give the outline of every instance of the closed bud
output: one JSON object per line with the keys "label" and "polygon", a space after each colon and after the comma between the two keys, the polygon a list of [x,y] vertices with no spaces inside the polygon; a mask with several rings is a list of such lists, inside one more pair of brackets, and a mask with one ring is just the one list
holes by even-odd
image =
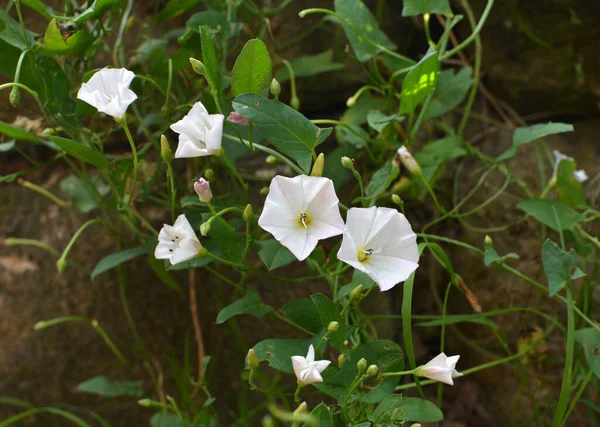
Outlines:
{"label": "closed bud", "polygon": [[345,168],[353,170],[354,168],[353,160],[348,157],[345,156],[341,158],[341,163]]}
{"label": "closed bud", "polygon": [[9,100],[10,104],[14,107],[17,107],[20,102],[20,92],[18,88],[19,87],[13,86],[9,96]]}
{"label": "closed bud", "polygon": [[363,358],[361,358],[357,363],[357,369],[359,373],[360,373],[364,372],[367,368],[367,360]]}
{"label": "closed bud", "polygon": [[367,370],[366,374],[369,376],[373,376],[377,375],[379,369],[378,366],[373,364],[368,367]]}
{"label": "closed bud", "polygon": [[353,302],[360,300],[360,299],[362,296],[363,289],[363,285],[361,284],[360,284],[351,291],[350,296],[350,300]]}
{"label": "closed bud", "polygon": [[200,201],[205,203],[209,202],[212,198],[212,194],[209,182],[203,178],[199,178],[194,184],[194,190],[198,196]]}
{"label": "closed bud", "polygon": [[346,359],[346,355],[342,353],[342,354],[339,355],[337,360],[338,362],[338,366],[341,367],[345,361]]}
{"label": "closed bud", "polygon": [[485,245],[487,246],[491,246],[493,245],[493,241],[491,237],[488,235],[486,235],[484,241]]}
{"label": "closed bud", "polygon": [[248,350],[247,359],[247,365],[252,369],[257,369],[259,365],[260,361],[256,353],[253,349]]}
{"label": "closed bud", "polygon": [[227,120],[230,123],[239,125],[246,126],[249,124],[249,120],[244,117],[239,113],[235,111],[233,111],[228,115]]}
{"label": "closed bud", "polygon": [[307,412],[308,408],[306,402],[302,402],[296,409],[293,413],[295,415],[299,415]]}
{"label": "closed bud", "polygon": [[143,407],[150,407],[152,404],[152,400],[148,398],[143,398],[145,399],[138,400],[138,404]]}
{"label": "closed bud", "polygon": [[244,221],[249,222],[253,217],[253,210],[251,205],[249,204],[248,203],[244,210],[243,215],[243,217]]}
{"label": "closed bud", "polygon": [[173,154],[168,141],[165,135],[161,135],[160,142],[160,150],[161,158],[168,164],[172,163],[173,158]]}
{"label": "closed bud", "polygon": [[276,427],[275,421],[271,415],[265,415],[262,419],[261,423],[262,427]]}
{"label": "closed bud", "polygon": [[419,176],[422,174],[421,168],[407,148],[403,144],[397,151],[400,160],[405,167],[412,175]]}
{"label": "closed bud", "polygon": [[195,72],[200,75],[204,75],[206,70],[204,64],[200,61],[194,58],[190,58],[189,60],[194,71]]}
{"label": "closed bud", "polygon": [[41,134],[42,137],[46,137],[55,135],[55,130],[51,128],[44,128]]}
{"label": "closed bud", "polygon": [[211,168],[207,168],[204,173],[204,175],[208,181],[212,181],[214,178],[214,172]]}
{"label": "closed bud", "polygon": [[261,187],[260,194],[264,196],[268,195],[269,191],[269,187],[263,187],[262,189]]}
{"label": "closed bud", "polygon": [[67,262],[66,261],[65,259],[61,258],[57,261],[56,266],[59,273],[62,273],[66,267]]}
{"label": "closed bud", "polygon": [[265,160],[267,164],[275,164],[279,162],[279,161],[276,156],[272,155],[268,155],[270,156],[267,156],[266,160]]}
{"label": "closed bud", "polygon": [[210,232],[210,227],[211,229],[210,223],[206,222],[206,223],[201,224],[200,229],[201,235],[206,237]]}
{"label": "closed bud", "polygon": [[273,78],[271,83],[270,86],[270,91],[273,96],[277,99],[279,95],[281,92],[281,86],[279,82],[274,78]]}
{"label": "closed bud", "polygon": [[311,171],[311,176],[320,177],[322,176],[324,168],[324,153],[320,153],[317,158],[315,162]]}
{"label": "closed bud", "polygon": [[412,180],[406,176],[402,176],[392,187],[390,191],[393,193],[401,193],[410,187]]}
{"label": "closed bud", "polygon": [[348,98],[346,102],[346,106],[349,108],[355,105],[356,103],[356,98],[355,96],[351,96],[353,97]]}
{"label": "closed bud", "polygon": [[290,101],[290,106],[296,110],[299,110],[300,108],[300,102],[297,96],[292,96],[291,100]]}
{"label": "closed bud", "polygon": [[403,203],[399,195],[395,194],[394,193],[391,197],[392,204],[393,203],[397,205],[402,207]]}
{"label": "closed bud", "polygon": [[339,324],[337,321],[333,321],[329,323],[327,330],[329,332],[334,332],[338,330],[339,328]]}

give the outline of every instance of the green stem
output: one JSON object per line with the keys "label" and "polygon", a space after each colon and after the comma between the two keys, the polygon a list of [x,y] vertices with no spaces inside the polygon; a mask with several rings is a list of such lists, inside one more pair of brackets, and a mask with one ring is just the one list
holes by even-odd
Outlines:
{"label": "green stem", "polygon": [[173,72],[173,67],[172,60],[170,57],[168,60],[168,79],[166,91],[164,104],[162,108],[163,112],[164,111],[168,108],[169,98],[170,100],[172,82]]}
{"label": "green stem", "polygon": [[415,369],[411,369],[413,370],[404,371],[392,372],[388,372],[380,374],[379,377],[388,377],[397,376],[412,375],[415,373]]}
{"label": "green stem", "polygon": [[138,172],[139,164],[137,150],[136,146],[127,124],[127,118],[124,116],[119,122],[122,126],[125,132],[131,148],[133,156],[133,177],[130,196],[125,200],[127,206],[130,205],[135,195],[135,189],[137,181]]}
{"label": "green stem", "polygon": [[567,421],[577,404],[581,396],[594,374],[594,372],[591,368],[588,373],[582,382],[574,397],[572,402],[569,408],[566,413],[564,418],[561,424],[561,427],[565,426]]}
{"label": "green stem", "polygon": [[60,255],[59,251],[47,244],[37,240],[32,239],[12,238],[6,238],[3,243],[7,246],[32,246],[40,248],[45,250],[49,252],[56,257]]}
{"label": "green stem", "polygon": [[[412,320],[412,297],[415,273],[412,273],[410,277],[405,281],[403,289],[402,312],[402,322],[403,338],[406,351],[409,362],[409,365],[413,371],[416,369],[416,363],[413,345],[412,334],[412,328],[411,324]],[[419,378],[415,375],[414,377],[418,392],[423,399],[425,396],[421,386]]]}
{"label": "green stem", "polygon": [[471,35],[456,47],[448,51],[438,59],[442,61],[452,56],[457,53],[463,49],[476,39],[487,19],[494,3],[494,0],[488,0],[479,22]]}
{"label": "green stem", "polygon": [[[113,62],[115,67],[126,66],[123,45],[123,41],[124,35],[129,17],[133,8],[134,0],[127,0],[127,4],[122,16],[118,33],[117,38],[113,47]],[[118,63],[120,58],[120,64]]]}
{"label": "green stem", "polygon": [[89,220],[82,225],[75,233],[65,248],[62,254],[58,260],[56,264],[59,271],[61,273],[66,265],[66,259],[73,245],[77,239],[84,230],[91,225],[95,223],[100,222],[99,218]]}
{"label": "green stem", "polygon": [[[473,81],[473,85],[470,92],[469,97],[465,106],[462,118],[456,134],[462,135],[468,121],[476,96],[479,85],[480,75],[481,71],[482,53],[483,48],[482,47],[481,38],[478,33],[475,38],[475,56]],[[472,10],[469,4],[468,0],[462,0],[462,4],[474,33],[476,28],[475,18]]]}
{"label": "green stem", "polygon": [[433,41],[430,34],[429,22],[430,20],[430,14],[426,12],[423,16],[424,22],[425,32],[428,43],[430,46],[437,50],[437,46],[436,45]]}
{"label": "green stem", "polygon": [[206,203],[210,210],[213,215],[205,223],[210,225],[215,219],[220,219],[223,224],[231,231],[235,231],[235,229],[222,219],[222,216],[229,212],[236,211],[241,212],[243,215],[243,210],[237,207],[229,207],[217,212],[214,207],[210,202],[206,202]]}
{"label": "green stem", "polygon": [[175,220],[176,202],[176,187],[175,183],[174,172],[170,161],[167,165],[167,175],[169,183],[169,190],[170,194],[171,206],[172,222],[176,221]]}
{"label": "green stem", "polygon": [[14,3],[16,8],[19,21],[23,34],[25,44],[30,48],[30,44],[27,36],[27,32],[25,24],[22,15],[20,5],[20,0],[14,0]]}
{"label": "green stem", "polygon": [[420,173],[419,177],[425,186],[428,192],[431,196],[437,209],[441,214],[445,214],[445,210],[440,204],[433,190],[425,177],[421,174]]}
{"label": "green stem", "polygon": [[50,192],[37,185],[25,180],[19,180],[18,183],[25,187],[30,189],[48,198],[58,205],[62,207],[69,207],[70,205],[69,203],[59,198]]}
{"label": "green stem", "polygon": [[312,332],[297,324],[281,314],[277,311],[276,312],[275,310],[270,313],[278,319],[294,327],[311,336],[315,336],[316,334]]}
{"label": "green stem", "polygon": [[44,116],[48,124],[55,130],[56,130],[45,110],[44,106],[41,101],[37,93],[28,87],[20,83],[12,82],[11,83],[7,83],[0,85],[0,90],[15,87],[22,89],[29,93],[35,100],[40,108],[40,110]]}
{"label": "green stem", "polygon": [[295,74],[291,65],[287,60],[281,58],[281,61],[287,69],[289,74],[290,88],[291,92],[290,97],[290,104],[293,108],[298,109],[294,106],[297,106],[299,102],[296,91]]}
{"label": "green stem", "polygon": [[242,186],[245,192],[249,191],[248,190],[248,185],[240,175],[236,168],[231,162],[227,156],[223,150],[223,152],[221,158],[222,158],[225,164]]}

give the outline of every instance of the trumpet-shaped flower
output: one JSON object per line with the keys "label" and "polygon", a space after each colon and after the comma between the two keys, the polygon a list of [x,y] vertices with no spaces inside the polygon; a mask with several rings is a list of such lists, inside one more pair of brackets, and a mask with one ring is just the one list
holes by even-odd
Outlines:
{"label": "trumpet-shaped flower", "polygon": [[437,356],[425,365],[417,368],[416,373],[419,376],[423,376],[446,384],[453,385],[453,378],[459,377],[463,375],[455,369],[455,367],[460,357],[459,355],[447,357],[443,352]]}
{"label": "trumpet-shaped flower", "polygon": [[172,265],[189,260],[199,255],[202,249],[202,246],[189,222],[184,214],[180,214],[176,220],[173,226],[165,224],[159,233],[158,244],[155,250],[155,258],[160,259],[169,259]]}
{"label": "trumpet-shaped flower", "polygon": [[382,291],[389,290],[398,283],[406,280],[418,266],[419,255],[416,240],[416,236],[405,216],[394,209],[386,208],[372,207],[370,208],[353,208],[348,211],[342,244],[337,254],[337,258],[365,273],[378,284]]}
{"label": "trumpet-shaped flower", "polygon": [[212,198],[212,192],[210,187],[210,183],[204,178],[200,178],[199,180],[195,181],[194,186],[194,190],[198,196],[200,201],[205,202],[209,202]]}
{"label": "trumpet-shaped flower", "polygon": [[[554,150],[553,152],[555,159],[555,163],[552,176],[553,179],[556,179],[560,162],[564,160],[573,161],[575,160],[571,157],[565,155],[557,150]],[[587,173],[583,170],[574,170],[573,175],[574,179],[579,182],[582,183],[588,179]]]}
{"label": "trumpet-shaped flower", "polygon": [[320,374],[328,367],[331,362],[326,360],[315,361],[315,353],[313,345],[311,344],[308,349],[308,353],[306,357],[300,356],[292,356],[291,358],[294,371],[299,383],[305,385],[322,382],[324,381]]}
{"label": "trumpet-shaped flower", "polygon": [[124,116],[129,105],[137,99],[137,96],[129,87],[136,74],[124,68],[118,69],[114,69],[104,68],[93,75],[88,82],[83,83],[77,94],[77,98],[93,106],[99,111],[111,116],[118,120]]}
{"label": "trumpet-shaped flower", "polygon": [[274,236],[282,245],[286,247],[301,261],[308,257],[316,246],[319,240],[342,234],[344,225],[338,206],[339,200],[336,196],[332,181],[328,178],[300,175],[293,178],[277,176],[272,180],[263,211],[258,221],[259,225]]}
{"label": "trumpet-shaped flower", "polygon": [[224,115],[220,114],[209,114],[205,107],[201,102],[197,102],[193,106],[189,113],[176,123],[170,126],[172,130],[179,134],[179,143],[175,154],[175,158],[185,158],[206,156],[215,154],[221,149]]}

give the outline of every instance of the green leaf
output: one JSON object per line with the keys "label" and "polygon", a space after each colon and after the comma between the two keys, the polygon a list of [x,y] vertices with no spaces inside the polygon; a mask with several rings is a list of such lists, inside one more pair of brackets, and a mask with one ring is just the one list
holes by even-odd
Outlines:
{"label": "green leaf", "polygon": [[360,62],[364,62],[370,59],[378,53],[383,50],[382,47],[392,50],[396,49],[395,45],[381,30],[376,19],[362,1],[358,0],[335,0],[334,4],[336,12],[346,20],[340,22],[357,58]]}
{"label": "green leaf", "polygon": [[232,72],[232,79],[231,83],[232,89],[232,94],[234,97],[246,93],[252,93],[267,96],[272,79],[272,62],[266,45],[259,39],[251,39],[245,44],[234,65]]}
{"label": "green leaf", "polygon": [[[410,58],[393,56],[393,55],[384,52],[381,56],[383,63],[388,69],[392,73],[409,68],[409,67],[413,67],[418,63]],[[398,80],[403,79],[410,70],[406,70],[405,72],[397,74],[394,81]]]}
{"label": "green leaf", "polygon": [[97,275],[110,270],[122,264],[135,258],[152,252],[156,245],[156,241],[150,238],[147,242],[140,246],[111,254],[101,259],[91,273],[91,279],[93,280]]}
{"label": "green leaf", "polygon": [[169,0],[168,2],[156,17],[159,22],[179,16],[191,9],[201,1],[199,0]]}
{"label": "green leaf", "polygon": [[482,324],[488,326],[495,327],[495,323],[490,320],[483,314],[469,314],[465,315],[447,315],[443,317],[438,318],[416,324],[420,327],[429,327],[462,323],[464,322]]}
{"label": "green leaf", "polygon": [[574,335],[576,341],[583,347],[587,364],[597,378],[600,379],[600,333],[594,328],[586,328],[577,330]]}
{"label": "green leaf", "polygon": [[404,421],[429,422],[443,421],[443,414],[437,406],[428,400],[418,398],[406,397],[399,395],[390,395],[380,403],[372,414],[368,417],[370,421],[374,422],[376,426],[383,426],[394,425],[399,422]]}
{"label": "green leaf", "polygon": [[556,175],[556,188],[559,195],[559,200],[563,203],[575,209],[584,209],[588,207],[588,205],[585,199],[585,192],[582,184],[575,179],[574,175],[575,169],[575,165],[574,161],[565,159],[559,162]]}
{"label": "green leaf", "polygon": [[574,129],[572,125],[563,123],[554,123],[550,122],[546,124],[538,124],[528,127],[517,128],[514,132],[513,137],[513,142],[512,147],[499,156],[496,160],[501,161],[513,158],[517,151],[520,146],[539,139],[549,135],[573,131]]}
{"label": "green leaf", "polygon": [[153,257],[148,257],[146,260],[148,264],[151,268],[157,278],[166,286],[171,289],[175,291],[180,293],[182,292],[181,288],[178,283],[168,271],[166,270],[164,261],[157,259]]}
{"label": "green leaf", "polygon": [[194,13],[188,20],[186,24],[187,31],[192,31],[200,34],[200,28],[204,26],[219,27],[225,27],[227,24],[226,15],[218,11],[210,10]]}
{"label": "green leaf", "polygon": [[294,323],[315,334],[316,335],[323,329],[319,312],[312,299],[308,298],[301,298],[299,299],[293,300],[285,304],[280,310],[283,314],[283,315]]}
{"label": "green leaf", "polygon": [[86,31],[80,30],[76,30],[73,25],[65,24],[59,24],[56,19],[52,19],[48,26],[44,35],[44,39],[43,48],[45,52],[58,55],[67,55],[71,54],[80,56],[84,54],[93,41],[93,39]]}
{"label": "green leaf", "polygon": [[7,152],[14,148],[16,144],[16,140],[12,140],[4,143],[0,143],[0,152]]}
{"label": "green leaf", "polygon": [[62,191],[67,194],[72,203],[83,213],[88,213],[98,206],[102,197],[109,193],[110,187],[104,183],[99,176],[93,176],[90,180],[93,187],[90,187],[88,182],[80,179],[74,175],[69,175],[60,181],[59,186]]}
{"label": "green leaf", "polygon": [[399,174],[399,168],[392,159],[384,164],[384,166],[375,172],[365,190],[365,195],[370,199],[374,199],[386,190],[397,177]]}
{"label": "green leaf", "polygon": [[[289,62],[296,78],[309,77],[322,73],[340,70],[346,67],[341,63],[333,62],[333,49],[329,49],[318,54],[302,56]],[[280,83],[289,80],[290,77],[288,67],[282,67],[275,73],[275,77]]]}
{"label": "green leaf", "polygon": [[314,344],[313,340],[307,339],[302,340],[292,339],[268,339],[260,342],[253,347],[260,361],[267,361],[271,367],[277,370],[288,373],[294,373],[291,361],[291,357],[297,355],[306,356],[310,344]]}
{"label": "green leaf", "polygon": [[274,310],[272,307],[263,304],[257,291],[253,287],[248,286],[244,297],[225,307],[220,311],[217,317],[216,323],[220,325],[232,317],[242,314],[251,314],[259,318],[260,318]]}
{"label": "green leaf", "polygon": [[29,46],[34,44],[34,40],[37,34],[27,30],[25,31],[27,39],[24,38],[23,31],[19,23],[14,19],[2,8],[0,8],[0,40],[2,40],[8,44],[20,50],[24,50]]}
{"label": "green leaf", "polygon": [[487,242],[487,236],[484,242],[484,262],[487,268],[493,263],[497,263],[501,264],[507,259],[519,259],[519,255],[515,253],[509,253],[501,257],[495,250],[491,244]]}
{"label": "green leaf", "polygon": [[427,14],[441,14],[446,16],[450,16],[453,14],[449,4],[449,0],[403,0],[404,5],[402,13],[403,17]]}
{"label": "green leaf", "polygon": [[109,163],[108,159],[103,154],[72,140],[56,136],[49,136],[48,139],[52,141],[68,154],[78,159],[89,163],[101,170],[106,169]]}
{"label": "green leaf", "polygon": [[449,161],[458,158],[466,156],[468,154],[463,139],[459,135],[451,136],[431,142],[425,145],[421,151],[414,156],[421,167],[425,168],[433,166],[436,167],[442,166]]}
{"label": "green leaf", "polygon": [[312,410],[311,414],[318,422],[316,425],[320,427],[334,427],[332,415],[329,409],[324,403],[320,403],[319,405]]}
{"label": "green leaf", "polygon": [[338,322],[339,326],[337,331],[330,333],[328,343],[335,348],[342,350],[344,347],[344,343],[348,331],[348,327],[341,315],[337,305],[333,301],[323,294],[317,294],[310,296],[317,309],[321,322],[322,327],[326,332],[330,322]]}
{"label": "green leaf", "polygon": [[341,145],[348,144],[358,149],[362,149],[366,146],[368,142],[369,136],[368,132],[358,125],[352,124],[347,126],[343,126],[339,125],[335,127],[335,137],[340,144]]}
{"label": "green leaf", "polygon": [[0,122],[0,133],[5,135],[10,138],[14,139],[34,142],[38,142],[38,138],[34,135],[18,127],[2,122]]}
{"label": "green leaf", "polygon": [[233,108],[243,116],[254,123],[265,138],[275,146],[278,150],[294,159],[306,173],[310,173],[314,148],[328,137],[333,129],[329,128],[319,128],[299,112],[287,105],[276,100],[272,100],[256,94],[244,94],[237,97],[233,102]]}
{"label": "green leaf", "polygon": [[84,393],[96,394],[105,397],[119,397],[123,396],[140,397],[142,396],[142,381],[133,381],[113,382],[104,376],[97,376],[80,383],[76,387],[76,391]]}
{"label": "green leaf", "polygon": [[414,113],[418,104],[426,97],[435,90],[440,75],[438,53],[431,46],[426,54],[406,76],[403,82],[402,86],[400,114],[410,114]]}
{"label": "green leaf", "polygon": [[205,76],[209,81],[210,85],[220,94],[224,87],[224,81],[222,72],[217,58],[212,36],[209,33],[205,27],[201,27],[202,56],[204,65],[206,70]]}
{"label": "green leaf", "polygon": [[336,296],[336,302],[340,301],[343,298],[351,294],[354,289],[360,285],[362,285],[364,291],[368,291],[371,287],[376,285],[375,283],[367,274],[355,269],[353,273],[353,277],[351,283],[345,285],[340,288]]}
{"label": "green leaf", "polygon": [[441,116],[450,111],[463,101],[469,89],[475,80],[471,77],[472,69],[469,67],[464,67],[457,74],[453,69],[441,71],[438,84],[434,92],[432,99],[429,104],[424,116],[425,121]]}
{"label": "green leaf", "polygon": [[557,201],[544,199],[530,199],[518,203],[517,207],[535,218],[541,223],[557,231],[562,230],[571,230],[577,224],[582,221],[583,217],[573,209]]}
{"label": "green leaf", "polygon": [[[400,376],[391,376],[386,378],[378,384],[366,394],[359,399],[366,403],[376,403],[380,402],[393,393],[401,378]],[[380,373],[395,372],[403,371],[405,368],[405,364],[404,359],[401,357],[394,360],[381,369]]]}
{"label": "green leaf", "polygon": [[52,8],[44,4],[38,0],[20,0],[21,4],[22,4],[36,11],[42,15],[42,16],[48,20],[51,20],[54,13]]}
{"label": "green leaf", "polygon": [[383,132],[384,128],[388,125],[393,122],[399,122],[405,119],[403,116],[393,115],[385,115],[378,110],[374,109],[368,111],[367,118],[367,122],[370,127],[375,130],[379,133]]}
{"label": "green leaf", "polygon": [[289,264],[297,260],[297,258],[285,247],[273,239],[270,240],[256,241],[260,248],[258,254],[261,260],[270,271]]}
{"label": "green leaf", "polygon": [[549,239],[544,242],[542,253],[542,259],[544,270],[548,280],[549,286],[549,296],[551,297],[558,293],[562,288],[572,277],[571,269],[574,268],[576,269],[573,275],[574,278],[579,278],[585,275],[578,267],[578,256],[572,249],[568,252],[564,252],[559,246]]}
{"label": "green leaf", "polygon": [[98,18],[102,16],[105,11],[122,2],[122,0],[95,0],[88,8],[76,17],[73,21],[74,23],[79,24],[90,19]]}
{"label": "green leaf", "polygon": [[159,411],[155,413],[150,419],[150,427],[191,427],[191,424],[186,422],[182,422],[177,414],[170,412]]}

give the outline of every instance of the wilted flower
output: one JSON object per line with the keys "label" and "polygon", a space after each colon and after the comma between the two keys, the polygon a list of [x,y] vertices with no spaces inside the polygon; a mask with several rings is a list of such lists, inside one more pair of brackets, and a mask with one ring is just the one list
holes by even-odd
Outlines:
{"label": "wilted flower", "polygon": [[[560,162],[564,160],[573,161],[575,160],[571,157],[567,156],[555,149],[553,152],[555,159],[555,163],[552,175],[552,179],[556,179]],[[587,180],[588,176],[584,170],[574,170],[573,175],[574,179],[581,183]]]}
{"label": "wilted flower", "polygon": [[240,113],[233,111],[228,115],[227,119],[230,123],[239,125],[246,126],[249,124],[249,120],[242,116]]}
{"label": "wilted flower", "polygon": [[93,106],[99,111],[118,119],[123,117],[129,105],[137,99],[137,95],[133,91],[128,88],[136,74],[124,68],[118,69],[114,69],[104,68],[93,75],[88,82],[83,83],[77,94],[77,98]]}
{"label": "wilted flower", "polygon": [[204,178],[201,178],[194,182],[194,190],[198,196],[201,202],[209,202],[212,198],[212,192],[210,187],[210,183]]}
{"label": "wilted flower", "polygon": [[175,158],[185,158],[206,156],[216,154],[221,148],[221,143],[222,137],[224,116],[221,114],[209,114],[204,105],[200,102],[196,102],[188,114],[169,128],[179,134],[179,143],[175,154]]}
{"label": "wilted flower", "polygon": [[286,247],[301,261],[308,257],[316,246],[319,240],[342,234],[344,225],[338,206],[339,200],[335,193],[332,181],[328,178],[300,175],[293,178],[277,176],[272,180],[263,211],[258,221],[259,225],[274,236],[282,245]]}
{"label": "wilted flower", "polygon": [[404,145],[397,149],[397,153],[401,161],[404,166],[411,174],[416,175],[421,175],[422,171],[421,168],[415,159],[406,147]]}
{"label": "wilted flower", "polygon": [[394,209],[386,208],[372,207],[370,208],[353,208],[348,211],[342,244],[337,254],[337,258],[365,273],[378,284],[382,291],[388,290],[400,282],[405,281],[418,266],[419,255],[416,240],[416,236],[405,216]]}
{"label": "wilted flower", "polygon": [[158,238],[159,242],[155,250],[155,258],[160,259],[169,259],[173,265],[196,257],[202,250],[202,246],[197,237],[193,229],[184,214],[180,214],[176,220],[173,226],[165,224],[161,230]]}
{"label": "wilted flower", "polygon": [[291,358],[294,371],[299,383],[306,385],[324,381],[320,374],[328,367],[331,362],[326,360],[315,361],[315,352],[312,343],[309,347],[306,358],[302,356],[292,356]]}
{"label": "wilted flower", "polygon": [[461,355],[459,355],[448,357],[442,352],[437,356],[425,365],[417,368],[416,375],[426,377],[446,384],[453,385],[453,378],[459,377],[463,375],[456,370],[455,367]]}

